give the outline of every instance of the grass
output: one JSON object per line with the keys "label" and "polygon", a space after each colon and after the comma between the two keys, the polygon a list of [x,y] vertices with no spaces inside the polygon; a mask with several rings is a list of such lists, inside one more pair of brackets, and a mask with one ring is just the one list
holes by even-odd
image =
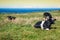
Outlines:
{"label": "grass", "polygon": [[[53,17],[57,19],[57,20],[54,25],[52,25],[53,28],[56,27],[56,29],[52,29],[48,31],[34,28],[33,26],[37,21],[44,20],[42,19],[43,17],[42,18],[43,12],[39,12],[37,13],[30,13],[26,14],[28,13],[24,14],[0,14],[0,40],[60,40],[60,12],[50,12],[53,16]],[[16,20],[12,21],[8,20],[7,17],[9,15],[17,17],[16,18]]]}

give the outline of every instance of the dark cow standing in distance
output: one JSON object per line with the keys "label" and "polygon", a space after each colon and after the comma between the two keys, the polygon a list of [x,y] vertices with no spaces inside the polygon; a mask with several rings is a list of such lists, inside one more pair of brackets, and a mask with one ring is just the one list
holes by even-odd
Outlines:
{"label": "dark cow standing in distance", "polygon": [[43,14],[44,20],[45,21],[38,21],[34,26],[35,28],[39,28],[47,30],[51,29],[51,25],[54,24],[54,23],[56,19],[54,19],[50,13],[46,12]]}

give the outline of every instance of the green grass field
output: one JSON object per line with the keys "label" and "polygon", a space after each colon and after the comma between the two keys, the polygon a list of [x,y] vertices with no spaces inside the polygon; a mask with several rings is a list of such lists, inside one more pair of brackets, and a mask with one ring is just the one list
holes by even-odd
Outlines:
{"label": "green grass field", "polygon": [[[60,12],[49,12],[51,13],[53,17],[57,19],[54,25],[51,26],[54,28],[48,31],[34,28],[33,25],[38,21],[43,20],[43,15],[42,17],[43,13],[44,12],[39,12],[37,13],[33,13],[19,14],[0,14],[0,40],[60,40]],[[8,21],[7,16],[9,16],[9,15],[17,17],[15,18],[17,19],[10,21],[12,20],[9,20]],[[55,28],[57,29],[54,29]]]}

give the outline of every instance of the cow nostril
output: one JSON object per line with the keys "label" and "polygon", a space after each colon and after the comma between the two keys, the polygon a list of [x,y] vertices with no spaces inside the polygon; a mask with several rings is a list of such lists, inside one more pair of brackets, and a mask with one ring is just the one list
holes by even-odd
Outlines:
{"label": "cow nostril", "polygon": [[56,19],[53,20],[56,21]]}

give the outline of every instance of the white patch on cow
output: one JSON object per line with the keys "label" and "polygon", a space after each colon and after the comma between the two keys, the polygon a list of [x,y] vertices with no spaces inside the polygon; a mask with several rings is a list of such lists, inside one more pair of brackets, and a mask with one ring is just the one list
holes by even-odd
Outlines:
{"label": "white patch on cow", "polygon": [[42,21],[41,25],[41,29],[45,29],[43,27],[43,25],[45,21]]}

